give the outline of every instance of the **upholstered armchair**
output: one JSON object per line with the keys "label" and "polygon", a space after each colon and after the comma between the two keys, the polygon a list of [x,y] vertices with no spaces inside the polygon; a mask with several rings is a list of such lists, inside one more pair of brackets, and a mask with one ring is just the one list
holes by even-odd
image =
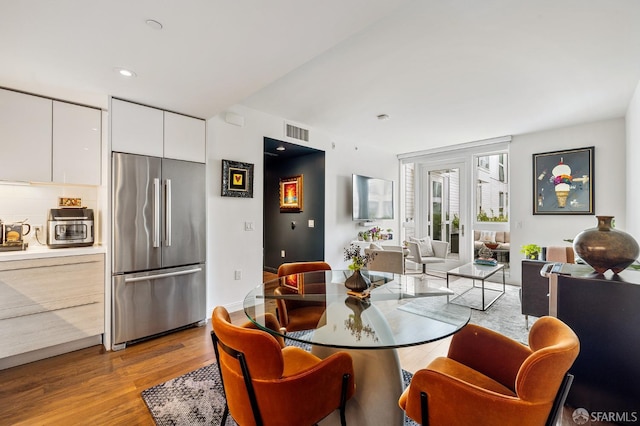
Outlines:
{"label": "upholstered armchair", "polygon": [[470,323],[453,336],[447,357],[436,358],[427,367],[416,372],[410,384],[399,400],[399,404],[409,417],[425,425],[501,425],[540,426],[556,415],[558,406],[562,407],[572,377],[567,373],[579,353],[579,341],[575,333],[565,324],[556,318],[545,316],[534,323],[529,334],[529,347],[496,332]]}
{"label": "upholstered armchair", "polygon": [[373,254],[372,260],[367,264],[367,270],[401,274],[405,274],[405,255],[401,247],[393,248],[388,248],[376,249],[368,248],[364,250],[365,254]]}
{"label": "upholstered armchair", "polygon": [[[345,424],[345,412],[346,402],[355,392],[354,372],[351,356],[345,352],[338,352],[324,359],[319,358],[304,350],[294,346],[284,347],[272,334],[251,327],[243,327],[232,324],[228,312],[224,307],[218,306],[213,310],[211,335],[227,402],[221,423],[225,424],[228,412],[239,425],[314,425],[336,409],[340,410],[342,424]],[[279,328],[274,316],[274,327]]]}
{"label": "upholstered armchair", "polygon": [[294,286],[285,286],[285,276],[309,272],[331,270],[330,265],[325,262],[315,261],[313,262],[303,262],[283,263],[278,269],[278,275],[281,280],[281,285],[274,290],[276,301],[278,319],[281,325],[288,332],[315,329],[326,309],[326,301],[322,300],[325,290],[325,272],[306,276],[306,280],[295,280],[296,285],[304,286],[304,294],[307,298],[302,295],[298,298],[294,297],[300,293]]}
{"label": "upholstered armchair", "polygon": [[413,239],[407,243],[410,253],[407,259],[422,265],[422,273],[426,275],[426,264],[444,263],[446,260],[449,249],[449,243],[444,241],[432,240],[426,238],[421,240]]}

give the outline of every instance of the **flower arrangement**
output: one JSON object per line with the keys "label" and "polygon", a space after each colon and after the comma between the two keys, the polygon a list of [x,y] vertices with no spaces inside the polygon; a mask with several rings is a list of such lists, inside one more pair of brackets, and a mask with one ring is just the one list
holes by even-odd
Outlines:
{"label": "flower arrangement", "polygon": [[369,262],[375,257],[376,253],[362,254],[360,250],[360,247],[350,243],[350,247],[344,249],[345,251],[344,260],[349,260],[352,262],[348,269],[354,270],[358,270],[366,267]]}
{"label": "flower arrangement", "polygon": [[372,238],[372,240],[376,240],[380,239],[381,229],[380,227],[374,226],[369,231],[370,234]]}

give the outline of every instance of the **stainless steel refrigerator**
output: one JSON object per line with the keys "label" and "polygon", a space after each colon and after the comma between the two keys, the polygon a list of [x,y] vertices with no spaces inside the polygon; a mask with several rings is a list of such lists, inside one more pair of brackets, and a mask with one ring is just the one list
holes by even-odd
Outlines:
{"label": "stainless steel refrigerator", "polygon": [[205,164],[114,152],[112,158],[113,255],[112,262],[112,350],[123,349],[128,343],[193,324],[205,321],[205,295],[206,223]]}

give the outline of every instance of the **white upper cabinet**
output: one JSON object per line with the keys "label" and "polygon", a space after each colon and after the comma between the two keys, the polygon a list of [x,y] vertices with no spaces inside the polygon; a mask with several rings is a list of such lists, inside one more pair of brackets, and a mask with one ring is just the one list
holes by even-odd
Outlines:
{"label": "white upper cabinet", "polygon": [[206,162],[206,124],[204,120],[178,114],[117,99],[111,99],[111,133],[112,151],[176,159],[204,163]]}
{"label": "white upper cabinet", "polygon": [[169,158],[204,163],[206,159],[205,149],[206,143],[206,124],[204,120],[194,118],[170,112],[164,112],[164,157]]}
{"label": "white upper cabinet", "polygon": [[51,182],[52,174],[52,145],[51,141],[52,127],[52,100],[36,96],[28,95],[8,90],[0,89],[0,180],[17,181]]}
{"label": "white upper cabinet", "polygon": [[117,99],[112,99],[111,106],[111,134],[112,150],[114,151],[145,155],[163,157],[163,111],[161,110]]}
{"label": "white upper cabinet", "polygon": [[71,184],[100,185],[101,171],[101,110],[57,101],[53,101],[53,182]]}

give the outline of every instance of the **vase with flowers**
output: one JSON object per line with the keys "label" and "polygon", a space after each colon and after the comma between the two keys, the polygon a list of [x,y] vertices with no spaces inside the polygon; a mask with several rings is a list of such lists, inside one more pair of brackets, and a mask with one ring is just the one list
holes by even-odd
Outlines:
{"label": "vase with flowers", "polygon": [[369,231],[372,240],[375,241],[380,240],[381,230],[381,228],[376,226],[373,226]]}
{"label": "vase with flowers", "polygon": [[345,253],[344,260],[349,260],[351,263],[348,268],[353,271],[352,275],[346,279],[345,286],[349,289],[353,291],[361,292],[367,289],[371,285],[370,280],[361,273],[361,269],[366,267],[371,260],[375,257],[375,253],[362,254],[360,247],[352,244],[347,248],[345,248]]}

